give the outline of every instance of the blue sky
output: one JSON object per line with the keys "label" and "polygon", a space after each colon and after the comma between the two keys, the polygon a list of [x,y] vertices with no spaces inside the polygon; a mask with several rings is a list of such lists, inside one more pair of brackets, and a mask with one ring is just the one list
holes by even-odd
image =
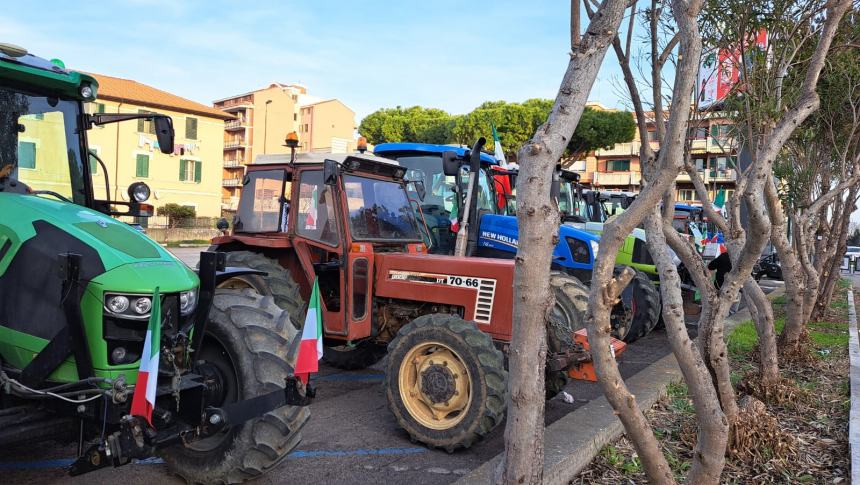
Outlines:
{"label": "blue sky", "polygon": [[[43,57],[62,59],[69,68],[133,79],[203,103],[263,87],[272,81],[305,83],[311,95],[339,98],[356,111],[358,119],[380,107],[421,105],[441,108],[453,113],[465,113],[486,100],[520,101],[532,97],[553,98],[567,63],[569,44],[569,3],[565,1],[376,1],[356,2],[325,0],[310,2],[244,1],[117,0],[108,2],[31,1],[0,11],[0,42],[16,43]],[[619,106],[620,71],[611,50],[590,97],[609,106]]]}

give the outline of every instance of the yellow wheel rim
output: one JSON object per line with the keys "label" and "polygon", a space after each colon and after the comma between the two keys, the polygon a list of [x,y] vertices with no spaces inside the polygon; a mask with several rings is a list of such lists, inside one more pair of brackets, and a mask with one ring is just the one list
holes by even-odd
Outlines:
{"label": "yellow wheel rim", "polygon": [[240,290],[247,289],[251,289],[256,291],[262,294],[259,289],[254,286],[248,281],[243,278],[239,277],[233,277],[217,285],[217,288],[222,289],[236,289]]}
{"label": "yellow wheel rim", "polygon": [[430,429],[441,430],[449,429],[455,426],[465,418],[471,402],[471,385],[470,376],[462,358],[451,348],[441,342],[424,342],[410,349],[401,363],[399,371],[398,381],[401,400],[412,417],[422,425]]}

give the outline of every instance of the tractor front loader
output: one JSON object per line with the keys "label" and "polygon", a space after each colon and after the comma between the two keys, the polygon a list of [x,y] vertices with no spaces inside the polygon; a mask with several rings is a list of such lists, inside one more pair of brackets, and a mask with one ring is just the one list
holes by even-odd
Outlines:
{"label": "tractor front loader", "polygon": [[[249,167],[231,234],[213,239],[211,250],[226,253],[228,264],[244,265],[268,273],[263,277],[229,279],[222,286],[250,288],[275,298],[279,305],[300,318],[316,281],[319,287],[323,319],[324,360],[341,368],[363,368],[376,362],[387,352],[384,385],[390,411],[414,440],[450,451],[469,446],[495,428],[503,420],[507,387],[507,355],[512,333],[513,262],[509,260],[427,254],[422,232],[426,222],[414,216],[406,186],[406,169],[393,161],[366,154],[294,154],[262,155]],[[561,291],[547,324],[548,347],[546,377],[548,397],[559,393],[571,373],[588,377],[591,361],[587,347],[575,338],[574,330],[580,327],[587,299],[568,295],[582,295],[580,281],[564,273],[553,273],[554,286]],[[296,147],[296,137],[287,137],[287,146]],[[625,344],[615,341],[616,352],[621,353]]]}
{"label": "tractor front loader", "polygon": [[85,114],[84,103],[96,100],[98,80],[29,54],[22,48],[0,43],[0,446],[28,446],[45,439],[78,441],[79,456],[69,470],[74,475],[154,456],[162,456],[172,472],[193,483],[237,483],[273,469],[297,444],[309,415],[308,406],[312,391],[292,374],[298,342],[295,328],[273,299],[250,290],[218,289],[219,284],[230,279],[262,277],[262,271],[225,266],[224,254],[202,253],[199,276],[148,237],[112,216],[151,216],[153,207],[145,203],[151,190],[139,181],[128,188],[129,203],[95,198],[91,165],[100,161],[89,153],[86,134],[92,126],[138,118],[153,121],[162,151],[171,153],[174,135],[170,117],[152,114]]}

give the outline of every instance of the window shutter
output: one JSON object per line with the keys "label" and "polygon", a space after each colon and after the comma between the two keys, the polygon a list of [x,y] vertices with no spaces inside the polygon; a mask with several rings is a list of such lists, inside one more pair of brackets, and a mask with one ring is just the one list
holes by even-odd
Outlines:
{"label": "window shutter", "polygon": [[197,183],[201,183],[202,177],[202,162],[200,161],[195,161],[194,164],[194,181]]}
{"label": "window shutter", "polygon": [[149,155],[139,154],[136,157],[136,177],[140,177],[144,178],[148,176]]}
{"label": "window shutter", "polygon": [[89,158],[88,162],[90,166],[90,173],[93,175],[97,174],[98,168],[98,162],[95,157],[97,155],[96,150],[90,148],[88,150],[91,156]]}
{"label": "window shutter", "polygon": [[718,125],[714,124],[716,125],[711,125],[711,137],[716,138],[720,137],[719,136],[719,125]]}
{"label": "window shutter", "polygon": [[19,168],[36,169],[36,147],[35,143],[29,142],[19,142],[18,147],[18,164]]}
{"label": "window shutter", "polygon": [[103,103],[97,103],[97,113],[105,113],[105,104]]}
{"label": "window shutter", "polygon": [[187,117],[185,126],[186,128],[185,139],[197,140],[197,118]]}
{"label": "window shutter", "polygon": [[185,181],[186,179],[186,167],[187,161],[185,160],[180,160],[180,167],[179,180],[181,181]]}
{"label": "window shutter", "polygon": [[[146,127],[144,119],[138,119],[137,122],[137,131],[141,133],[145,132]],[[138,110],[139,115],[140,114],[145,114],[148,112],[145,110]]]}

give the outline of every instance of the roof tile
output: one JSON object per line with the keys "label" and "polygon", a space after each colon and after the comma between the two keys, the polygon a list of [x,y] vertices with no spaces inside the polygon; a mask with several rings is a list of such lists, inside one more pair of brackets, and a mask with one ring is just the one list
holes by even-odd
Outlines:
{"label": "roof tile", "polygon": [[187,99],[132,80],[118,78],[100,74],[89,73],[97,79],[99,84],[98,93],[98,98],[103,99],[126,102],[150,107],[166,109],[226,120],[235,118],[228,113]]}

